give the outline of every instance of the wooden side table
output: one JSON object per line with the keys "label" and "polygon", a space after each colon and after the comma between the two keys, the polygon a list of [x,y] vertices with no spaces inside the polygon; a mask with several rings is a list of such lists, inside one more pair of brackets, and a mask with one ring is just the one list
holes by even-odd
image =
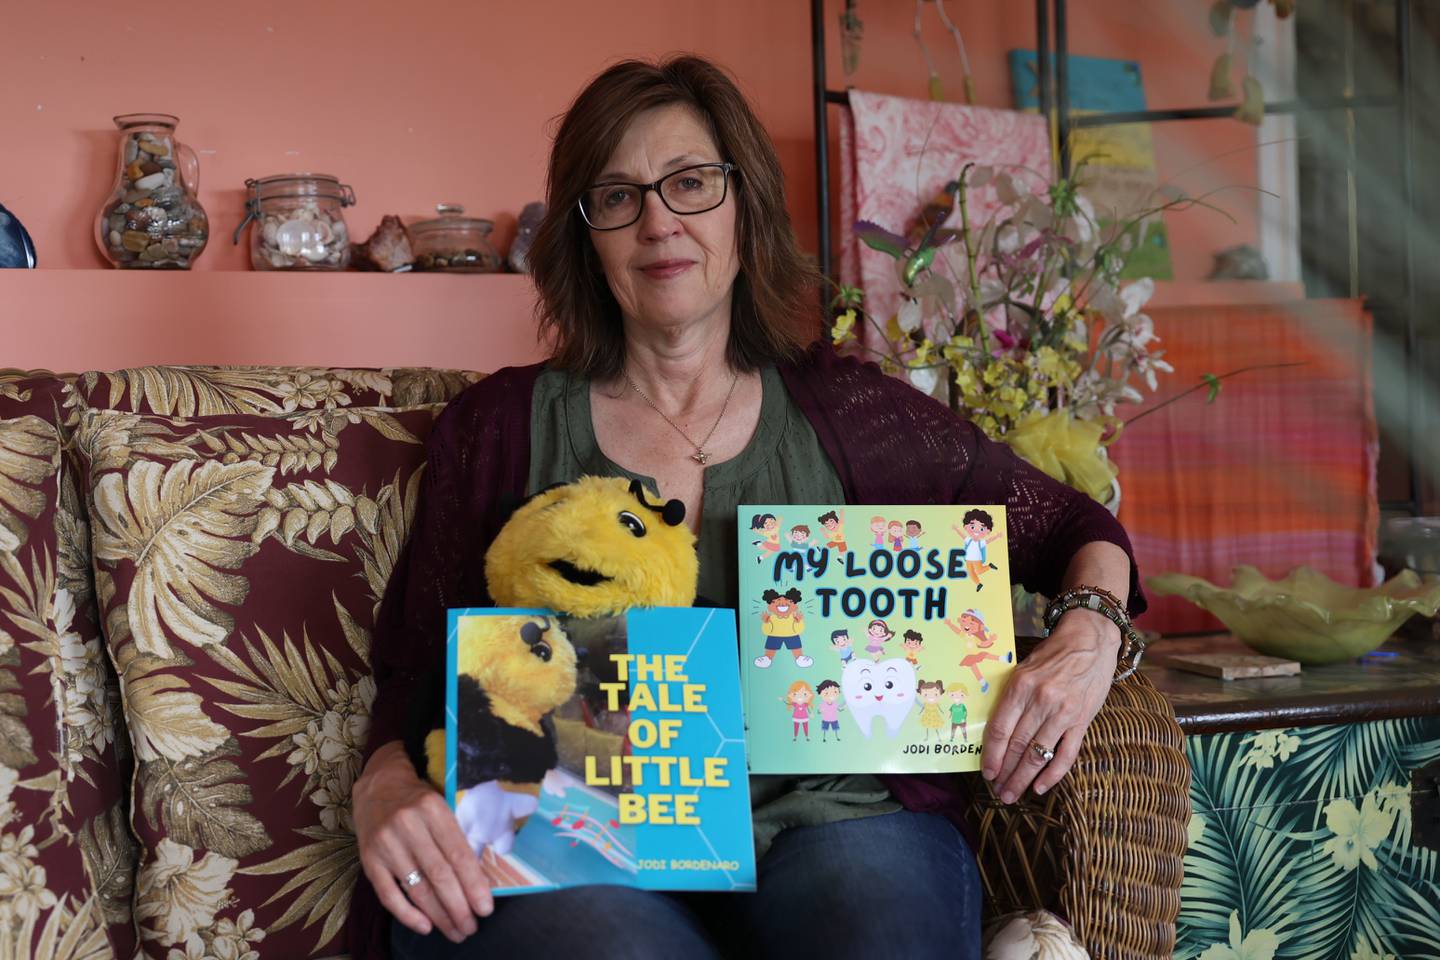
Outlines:
{"label": "wooden side table", "polygon": [[[1214,960],[1233,957],[1316,958],[1440,958],[1440,641],[1387,642],[1387,657],[1303,670],[1298,676],[1224,681],[1148,665],[1145,672],[1174,706],[1192,769],[1190,830],[1175,957]],[[1158,641],[1154,649],[1172,653],[1250,652],[1230,636]]]}

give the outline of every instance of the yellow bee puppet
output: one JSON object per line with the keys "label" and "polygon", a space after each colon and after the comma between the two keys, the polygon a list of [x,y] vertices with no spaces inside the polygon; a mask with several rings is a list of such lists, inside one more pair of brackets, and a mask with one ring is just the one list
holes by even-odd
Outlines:
{"label": "yellow bee puppet", "polygon": [[[682,501],[650,502],[640,481],[586,476],[574,482],[549,488],[523,502],[499,532],[485,556],[486,585],[496,606],[546,609],[576,617],[613,617],[632,607],[692,605],[699,573],[694,535],[683,522],[685,511]],[[521,615],[462,619],[457,648],[457,706],[465,734],[457,746],[457,818],[476,852],[488,846],[501,855],[510,852],[516,831],[537,807],[541,781],[558,763],[552,711],[573,697],[577,681],[577,653],[556,617]],[[445,731],[431,722],[416,724],[406,743],[413,762],[437,788],[444,789]]]}

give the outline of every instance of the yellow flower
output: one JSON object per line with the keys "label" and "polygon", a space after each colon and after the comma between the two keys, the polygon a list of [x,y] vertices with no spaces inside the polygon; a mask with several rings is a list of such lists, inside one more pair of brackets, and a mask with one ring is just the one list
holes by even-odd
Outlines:
{"label": "yellow flower", "polygon": [[1336,835],[1322,845],[1322,849],[1332,857],[1335,863],[1347,872],[1353,870],[1362,862],[1371,869],[1379,869],[1373,850],[1388,836],[1394,818],[1393,810],[1388,813],[1382,810],[1376,799],[1376,793],[1366,794],[1359,811],[1349,799],[1333,799],[1324,809],[1326,826]]}
{"label": "yellow flower", "polygon": [[928,363],[931,358],[932,352],[934,348],[934,344],[927,338],[920,343],[916,350],[915,361],[921,364]]}
{"label": "yellow flower", "polygon": [[989,364],[982,373],[982,378],[986,384],[992,387],[998,386],[1010,377],[1004,360],[996,360]]}
{"label": "yellow flower", "polygon": [[1040,373],[1051,378],[1059,376],[1061,368],[1061,360],[1059,354],[1052,346],[1042,346],[1034,354],[1035,366]]}
{"label": "yellow flower", "polygon": [[839,345],[852,338],[854,326],[857,318],[856,311],[852,308],[845,311],[835,318],[832,328],[833,344]]}
{"label": "yellow flower", "polygon": [[1279,938],[1271,929],[1253,929],[1242,938],[1237,911],[1231,910],[1229,927],[1229,944],[1214,944],[1200,954],[1199,960],[1273,960],[1276,950],[1280,944]]}
{"label": "yellow flower", "polygon": [[1263,769],[1268,769],[1275,765],[1277,761],[1283,762],[1298,749],[1300,742],[1298,737],[1288,734],[1281,730],[1269,730],[1254,735],[1248,742],[1251,748],[1249,753],[1241,760],[1240,765],[1248,765]]}

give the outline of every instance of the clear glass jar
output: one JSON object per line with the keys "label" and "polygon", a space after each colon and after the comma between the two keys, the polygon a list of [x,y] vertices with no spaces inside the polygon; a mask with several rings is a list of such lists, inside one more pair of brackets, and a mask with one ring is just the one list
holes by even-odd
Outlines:
{"label": "clear glass jar", "polygon": [[442,203],[436,206],[438,216],[434,219],[419,221],[409,227],[415,259],[414,269],[418,271],[433,271],[475,273],[499,272],[502,268],[502,260],[487,238],[495,226],[491,220],[465,217],[462,204]]}
{"label": "clear glass jar", "polygon": [[342,210],[356,202],[353,189],[332,175],[313,173],[294,173],[247,180],[247,214],[235,231],[234,242],[238,243],[245,226],[254,221],[250,241],[250,256],[253,269],[260,270],[336,271],[345,269],[350,259],[349,235]]}
{"label": "clear glass jar", "polygon": [[208,218],[197,198],[199,174],[196,154],[174,138],[178,118],[164,114],[128,114],[112,118],[121,133],[118,149],[116,182],[109,199],[103,205],[95,225],[96,241],[103,255],[117,267],[147,269],[188,269],[208,242]]}

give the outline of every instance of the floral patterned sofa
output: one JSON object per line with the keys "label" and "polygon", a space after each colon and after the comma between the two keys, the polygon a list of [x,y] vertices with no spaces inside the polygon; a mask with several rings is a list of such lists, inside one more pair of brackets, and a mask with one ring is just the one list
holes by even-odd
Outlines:
{"label": "floral patterned sofa", "polygon": [[[164,366],[78,374],[0,369],[0,957],[149,957],[171,960],[331,957],[345,952],[343,927],[359,866],[349,806],[375,690],[368,667],[371,624],[414,513],[428,432],[444,404],[481,375],[451,370]],[[1173,716],[1145,682],[1122,683],[1092,730],[1075,772],[1040,804],[1007,808],[978,790],[974,816],[992,906],[1055,906],[1072,918],[1096,956],[1167,956],[1174,936],[1189,773]]]}

